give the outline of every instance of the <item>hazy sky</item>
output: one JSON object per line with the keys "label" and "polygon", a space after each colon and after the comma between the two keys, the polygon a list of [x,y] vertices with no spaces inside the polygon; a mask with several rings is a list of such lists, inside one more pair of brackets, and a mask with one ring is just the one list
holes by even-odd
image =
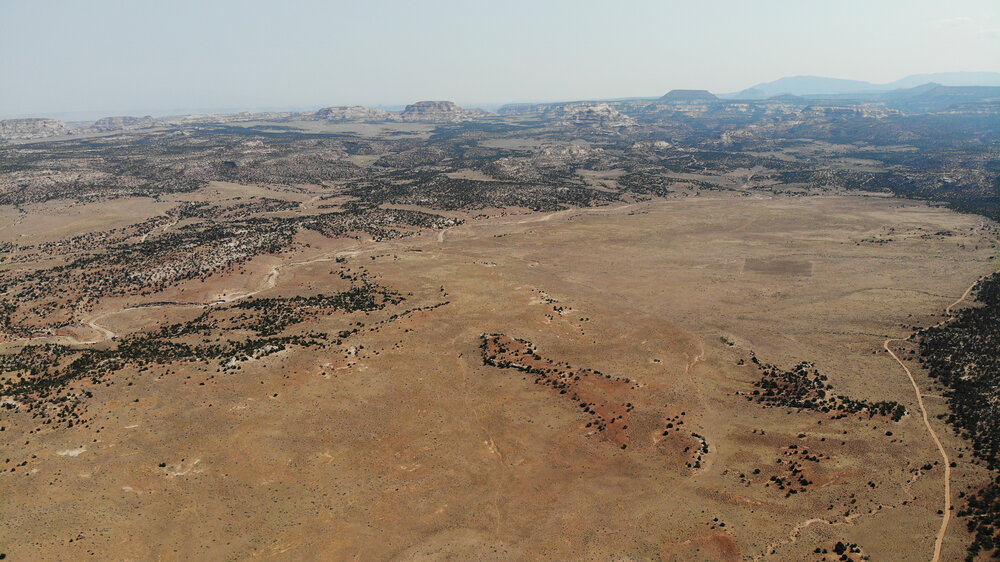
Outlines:
{"label": "hazy sky", "polygon": [[136,114],[267,108],[306,108],[344,104],[399,105],[422,99],[447,99],[468,105],[522,101],[542,101],[661,95],[672,88],[696,88],[725,93],[788,75],[806,74],[886,82],[914,73],[953,71],[1000,71],[1000,0],[766,0],[520,1],[362,1],[0,0],[0,117],[75,113]]}

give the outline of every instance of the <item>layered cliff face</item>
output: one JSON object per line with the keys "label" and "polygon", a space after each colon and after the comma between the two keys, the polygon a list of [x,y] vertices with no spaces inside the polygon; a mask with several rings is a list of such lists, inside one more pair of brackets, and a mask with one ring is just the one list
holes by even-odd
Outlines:
{"label": "layered cliff face", "polygon": [[339,122],[359,122],[382,121],[394,121],[400,119],[399,115],[385,110],[363,106],[336,106],[319,109],[315,114],[315,118],[323,120]]}
{"label": "layered cliff face", "polygon": [[732,128],[722,133],[718,142],[723,148],[739,143],[769,138],[797,138],[830,139],[851,136],[875,139],[882,143],[911,142],[920,137],[914,132],[903,127],[893,120],[904,116],[900,111],[887,108],[881,104],[863,104],[854,106],[833,106],[817,105],[793,107],[779,107],[781,112],[745,125]]}
{"label": "layered cliff face", "polygon": [[12,119],[0,121],[0,141],[25,140],[50,137],[71,134],[72,130],[64,123],[55,119],[41,118],[32,118],[30,119]]}
{"label": "layered cliff face", "polygon": [[901,111],[887,108],[882,104],[871,103],[854,106],[838,106],[816,105],[805,107],[801,112],[802,117],[825,118],[833,118],[852,119],[856,118],[873,119],[884,119],[890,117],[898,117],[903,115]]}
{"label": "layered cliff face", "polygon": [[587,104],[563,106],[557,124],[602,129],[615,129],[635,126],[637,123],[635,119],[620,112],[607,103],[599,103],[595,104]]}
{"label": "layered cliff face", "polygon": [[555,125],[562,126],[583,127],[597,129],[617,130],[623,127],[628,128],[637,125],[636,119],[622,112],[617,108],[626,108],[630,110],[641,111],[649,103],[644,101],[640,104],[599,102],[595,103],[524,104],[513,104],[501,107],[499,113],[504,116],[513,116],[553,120]]}
{"label": "layered cliff face", "polygon": [[406,106],[400,117],[405,121],[434,122],[459,122],[471,120],[475,118],[485,116],[486,112],[478,110],[466,110],[449,101],[421,101],[410,105]]}
{"label": "layered cliff face", "polygon": [[151,127],[156,125],[156,120],[148,115],[144,117],[122,116],[105,117],[96,121],[91,127],[94,131],[104,132],[120,130],[129,130],[146,128]]}

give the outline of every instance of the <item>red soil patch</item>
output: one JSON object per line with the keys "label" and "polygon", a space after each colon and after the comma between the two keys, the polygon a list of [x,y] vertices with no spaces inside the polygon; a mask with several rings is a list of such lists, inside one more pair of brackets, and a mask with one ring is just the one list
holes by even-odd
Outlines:
{"label": "red soil patch", "polygon": [[502,368],[511,368],[534,375],[536,384],[544,385],[575,403],[589,419],[587,426],[595,428],[601,435],[624,449],[631,442],[629,424],[634,407],[630,401],[637,386],[627,378],[613,377],[594,370],[582,368],[572,368],[569,364],[545,359],[538,355],[530,342],[499,334],[484,335],[483,357],[486,364]]}
{"label": "red soil patch", "polygon": [[664,560],[675,560],[679,561],[694,560],[720,560],[730,562],[737,562],[741,560],[741,549],[731,536],[721,531],[713,531],[706,534],[689,539],[677,544],[667,546],[662,553]]}
{"label": "red soil patch", "polygon": [[709,450],[703,438],[683,428],[685,411],[668,417],[662,408],[651,408],[646,394],[636,382],[628,378],[612,376],[593,369],[573,367],[565,362],[559,362],[539,356],[531,342],[501,334],[484,334],[482,349],[484,363],[495,367],[513,369],[535,376],[535,384],[543,386],[564,399],[586,417],[586,427],[623,449],[633,446],[635,440],[640,447],[650,447],[662,453],[671,452],[689,460],[685,464],[689,469],[701,468],[701,459]]}

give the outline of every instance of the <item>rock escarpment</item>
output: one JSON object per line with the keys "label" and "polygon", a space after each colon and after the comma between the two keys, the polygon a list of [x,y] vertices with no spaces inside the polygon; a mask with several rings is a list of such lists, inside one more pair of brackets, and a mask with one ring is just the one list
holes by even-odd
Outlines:
{"label": "rock escarpment", "polygon": [[598,103],[596,104],[578,104],[564,106],[557,124],[603,129],[613,129],[636,126],[636,119],[622,113],[607,103]]}
{"label": "rock escarpment", "polygon": [[361,122],[382,121],[399,120],[399,115],[385,110],[363,106],[333,106],[320,109],[315,114],[316,119],[339,122]]}
{"label": "rock escarpment", "polygon": [[475,110],[466,110],[449,101],[420,101],[413,104],[406,106],[400,117],[405,121],[430,122],[459,122],[471,120],[477,117],[485,116],[486,112]]}
{"label": "rock escarpment", "polygon": [[12,119],[0,121],[0,141],[25,140],[50,137],[71,134],[72,130],[64,123],[55,119],[43,118],[30,118],[28,119]]}
{"label": "rock escarpment", "polygon": [[94,122],[91,128],[96,131],[102,132],[139,129],[155,126],[157,121],[148,115],[144,117],[122,116],[105,117]]}

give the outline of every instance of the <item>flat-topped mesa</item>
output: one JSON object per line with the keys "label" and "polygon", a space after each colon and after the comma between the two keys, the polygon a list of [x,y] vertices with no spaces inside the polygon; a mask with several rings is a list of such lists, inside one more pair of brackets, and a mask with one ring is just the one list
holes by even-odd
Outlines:
{"label": "flat-topped mesa", "polygon": [[681,102],[704,101],[719,101],[718,97],[705,90],[673,89],[660,98],[660,101],[669,102]]}
{"label": "flat-topped mesa", "polygon": [[476,117],[485,115],[486,112],[466,110],[449,101],[420,101],[413,104],[406,106],[402,113],[402,120],[407,121],[438,122],[458,122],[471,120]]}
{"label": "flat-topped mesa", "polygon": [[399,119],[399,115],[385,110],[363,106],[332,106],[320,109],[315,113],[315,117],[322,120],[338,122],[367,122],[397,120]]}
{"label": "flat-topped mesa", "polygon": [[157,122],[149,115],[143,117],[125,116],[115,116],[102,118],[94,122],[91,128],[100,132],[104,132],[120,130],[127,130],[147,128],[155,126]]}
{"label": "flat-topped mesa", "polygon": [[12,119],[0,121],[0,141],[21,140],[26,140],[71,134],[72,130],[63,122],[48,118],[29,118],[25,119]]}
{"label": "flat-topped mesa", "polygon": [[633,118],[620,112],[607,103],[599,103],[595,104],[575,104],[564,106],[557,124],[602,129],[615,129],[632,127],[637,125],[637,121]]}

